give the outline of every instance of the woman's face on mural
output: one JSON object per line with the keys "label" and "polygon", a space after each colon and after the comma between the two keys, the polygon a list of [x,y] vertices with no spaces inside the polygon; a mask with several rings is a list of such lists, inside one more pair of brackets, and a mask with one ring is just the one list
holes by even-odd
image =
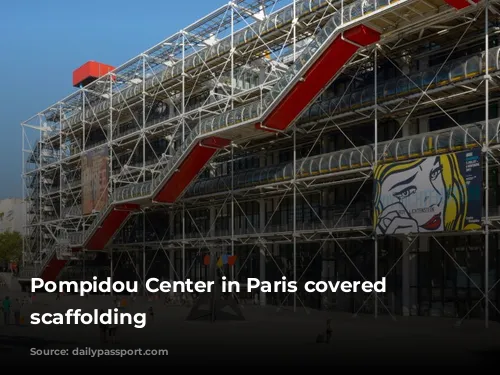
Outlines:
{"label": "woman's face on mural", "polygon": [[422,163],[411,169],[390,175],[381,185],[381,202],[383,210],[379,218],[379,225],[386,234],[393,234],[399,232],[425,232],[441,230],[443,226],[446,188],[443,180],[442,167],[439,156],[425,159]]}

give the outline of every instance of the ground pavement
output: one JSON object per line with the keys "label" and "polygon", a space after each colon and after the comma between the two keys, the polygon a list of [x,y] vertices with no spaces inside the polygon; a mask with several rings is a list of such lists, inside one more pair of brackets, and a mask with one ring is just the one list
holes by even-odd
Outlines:
{"label": "ground pavement", "polygon": [[[355,318],[350,314],[321,312],[312,310],[307,312],[298,307],[296,312],[288,310],[277,311],[276,307],[242,306],[246,320],[242,322],[220,321],[213,323],[198,321],[185,321],[189,311],[189,307],[166,305],[161,301],[149,301],[139,296],[135,302],[128,301],[125,312],[147,312],[148,307],[153,306],[155,317],[141,330],[129,326],[119,327],[117,333],[117,344],[100,344],[99,327],[78,325],[64,326],[29,325],[29,317],[32,312],[64,312],[70,308],[80,308],[88,313],[97,308],[114,308],[113,298],[109,296],[92,296],[85,298],[74,296],[64,296],[59,300],[52,294],[38,294],[34,303],[24,306],[22,314],[25,318],[25,325],[20,327],[12,325],[6,327],[0,324],[0,356],[29,356],[31,349],[79,348],[124,349],[168,349],[169,356],[100,357],[99,361],[111,361],[115,363],[148,364],[216,365],[234,363],[241,366],[296,365],[405,365],[414,366],[432,364],[459,365],[496,364],[500,355],[500,325],[492,322],[489,329],[484,329],[484,322],[472,320],[464,322],[460,327],[455,327],[456,320],[441,318],[399,318],[395,321],[387,316],[359,316]],[[333,335],[330,343],[316,343],[317,334],[324,332],[327,318],[332,318]],[[72,363],[92,364],[96,360],[83,356],[57,357],[58,363],[65,361]],[[55,357],[30,357],[29,364],[34,365],[38,360],[53,361]]]}

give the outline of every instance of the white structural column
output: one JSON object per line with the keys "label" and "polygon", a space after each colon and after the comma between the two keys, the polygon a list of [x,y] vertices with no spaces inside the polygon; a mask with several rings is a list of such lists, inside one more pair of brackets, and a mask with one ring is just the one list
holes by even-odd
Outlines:
{"label": "white structural column", "polygon": [[[262,281],[266,280],[266,257],[267,253],[266,249],[263,245],[259,245],[259,277]],[[266,205],[264,199],[259,199],[259,232],[265,231],[266,221]],[[260,305],[264,307],[267,303],[266,297],[266,293],[261,291],[259,297]],[[259,163],[261,168],[266,167],[266,155],[261,153]]]}
{"label": "white structural column", "polygon": [[142,256],[142,284],[143,296],[146,296],[146,283],[147,271],[146,262],[147,264],[146,255],[146,245],[147,241],[146,234],[146,213],[145,210],[142,214],[143,228],[143,235]]}
{"label": "white structural column", "polygon": [[[409,267],[410,265],[410,281],[413,285],[417,285],[418,281],[418,258],[415,256],[411,257]],[[429,253],[430,243],[432,238],[425,236],[420,236],[418,239],[418,253]],[[429,116],[425,116],[418,119],[418,126],[416,131],[420,134],[425,134],[423,133],[429,132]],[[417,310],[418,306],[418,293],[415,289],[411,295],[411,305],[413,309]],[[418,311],[415,312],[418,313]]]}
{"label": "white structural column", "polygon": [[[112,247],[109,251],[110,257],[110,280],[112,284],[114,281],[114,270],[115,264],[114,266],[113,252]],[[112,297],[113,295],[113,288],[111,288],[111,292],[110,293]]]}
{"label": "white structural column", "polygon": [[412,256],[411,251],[408,247],[410,243],[406,238],[402,242],[402,249],[403,253],[401,261],[402,267],[402,316],[411,316],[411,284],[410,280],[411,276],[411,268],[410,264]]}
{"label": "white structural column", "polygon": [[[402,250],[403,252],[401,260],[402,284],[402,296],[401,300],[402,304],[402,316],[408,316],[412,315],[412,310],[416,310],[417,302],[417,294],[412,291],[411,285],[417,285],[417,259],[414,253],[417,249],[417,245],[420,250],[421,251],[428,248],[429,237],[419,236],[417,240],[410,247],[410,241],[406,238],[402,240]],[[428,117],[419,118],[417,122],[410,121],[405,124],[402,130],[402,136],[407,137],[418,133],[422,134],[428,131]]]}
{"label": "white structural column", "polygon": [[[260,280],[265,281],[266,279],[266,249],[264,245],[259,245],[259,276]],[[260,304],[261,306],[265,306],[267,302],[266,297],[266,293],[265,293],[261,291],[259,297]]]}
{"label": "white structural column", "polygon": [[182,241],[181,268],[182,268],[181,272],[182,280],[185,281],[186,279],[186,273],[185,275],[186,269],[186,265],[185,261],[186,257],[186,248],[185,250],[186,242],[185,229],[186,215],[185,208],[183,204],[182,211]]}
{"label": "white structural column", "polygon": [[[334,241],[328,241],[323,245],[323,249],[321,254],[322,262],[322,266],[321,277],[323,281],[335,281],[335,267],[331,260],[335,245]],[[322,208],[321,215],[321,219],[325,222],[330,223],[328,215],[329,208],[334,206],[335,192],[333,187],[326,187],[321,193],[321,204]],[[327,309],[333,298],[333,294],[330,290],[323,294],[321,304],[321,309]],[[321,139],[321,152],[325,154],[332,151],[330,147],[331,142],[329,137],[326,136]]]}
{"label": "white structural column", "polygon": [[[293,135],[293,168],[294,172],[293,177],[293,280],[297,282],[297,215],[297,207],[296,209],[297,201],[297,144],[296,140],[297,132],[297,126],[298,125],[294,124]],[[293,12],[294,16],[293,33],[294,59],[295,61],[296,55],[296,24],[295,20],[296,16],[296,0],[293,3]],[[293,311],[296,312],[297,302],[297,293],[294,293],[293,306]]]}
{"label": "white structural column", "polygon": [[[294,126],[293,135],[293,280],[297,282],[297,207],[296,209],[297,201],[297,170],[296,133],[296,126]],[[297,300],[297,293],[293,293],[293,311],[296,312]]]}
{"label": "white structural column", "polygon": [[[377,168],[379,155],[378,154],[378,83],[378,45],[374,52],[374,94],[375,102],[374,125],[374,159],[373,172],[375,172],[376,166]],[[374,282],[378,282],[378,260],[379,256],[378,241],[375,224],[374,225],[374,232],[373,236],[374,244]],[[378,318],[378,297],[375,292],[373,296],[374,300],[374,315],[375,319]]]}
{"label": "white structural column", "polygon": [[[410,292],[411,288],[410,281],[410,257],[411,249],[409,249],[410,242],[406,237],[402,241],[402,250],[403,252],[401,261],[402,267],[402,292],[402,316],[410,316],[411,312],[411,303]],[[402,129],[402,137],[408,137],[411,133],[411,126],[410,122],[406,122]]]}
{"label": "white structural column", "polygon": [[[218,213],[217,208],[212,206],[209,209],[209,223],[214,224],[217,219]],[[211,265],[212,263],[213,262],[217,262],[217,258],[216,249],[214,249],[212,245],[208,250],[210,251],[210,263]],[[215,225],[211,225],[210,227],[209,234],[208,238],[214,238],[215,236]],[[210,265],[210,272],[209,276],[209,280],[213,281],[216,274],[212,272],[212,266]],[[203,242],[208,245],[207,242]]]}
{"label": "white structural column", "polygon": [[[176,275],[180,274],[175,269],[175,250],[171,249],[170,249],[167,254],[169,258],[169,276],[170,282],[174,281],[175,277],[175,275]],[[175,225],[174,227],[175,219],[175,213],[173,209],[170,210],[170,215],[169,219],[170,223],[169,228],[169,236],[172,240],[175,234]],[[173,297],[173,293],[171,293],[171,297]]]}
{"label": "white structural column", "polygon": [[[411,240],[404,238],[402,240],[401,249],[402,253],[401,258],[402,289],[401,291],[402,316],[411,316],[411,307],[412,303],[411,298],[411,287],[412,283],[411,278],[412,271],[411,273],[412,252],[414,248],[414,244],[411,244]],[[412,125],[410,121],[409,121],[404,124],[402,131],[402,137],[409,137],[412,133]],[[391,305],[395,305],[392,302]]]}
{"label": "white structural column", "polygon": [[[235,4],[231,3],[231,56],[231,101],[231,110],[235,109],[234,108],[234,98],[236,81],[235,76],[235,63],[234,59],[235,55],[235,43],[234,39],[235,25],[235,12],[234,5]],[[234,143],[231,146],[231,213],[231,256],[235,256],[235,210],[234,187]],[[233,264],[230,269],[231,278],[234,282],[235,274],[235,268]],[[225,163],[226,168],[228,163]]]}
{"label": "white structural column", "polygon": [[[147,63],[145,54],[142,57],[142,129],[141,133],[142,141],[142,180],[144,184],[146,181],[146,152],[147,142],[146,138],[147,118],[147,113],[146,100],[147,96],[146,89],[146,65]],[[142,213],[142,237],[143,242],[142,247],[142,284],[143,296],[146,296],[146,278],[147,274],[146,261],[146,211],[143,210]]]}
{"label": "white structural column", "polygon": [[485,81],[485,143],[483,147],[485,155],[485,212],[484,231],[485,243],[484,247],[485,257],[484,285],[485,295],[485,327],[489,328],[489,314],[490,302],[489,295],[490,291],[489,278],[489,154],[490,150],[489,145],[489,139],[490,139],[488,122],[489,118],[489,89],[490,77],[491,79],[489,68],[490,64],[489,57],[489,0],[485,0],[485,7],[485,70],[486,74]]}
{"label": "white structural column", "polygon": [[424,237],[420,237],[410,246],[409,240],[405,239],[402,243],[402,250],[404,253],[401,260],[402,264],[402,316],[408,316],[416,314],[417,304],[417,291],[412,289],[412,285],[417,285],[418,275],[418,265],[415,250],[422,245],[427,249],[428,242],[428,238]]}
{"label": "white structural column", "polygon": [[[231,145],[231,213],[230,217],[231,223],[230,221],[231,229],[231,256],[235,256],[235,210],[234,187],[234,145]],[[235,281],[234,280],[235,276],[235,267],[233,264],[230,269],[231,276],[231,280]],[[227,168],[227,164],[224,164],[226,168]]]}

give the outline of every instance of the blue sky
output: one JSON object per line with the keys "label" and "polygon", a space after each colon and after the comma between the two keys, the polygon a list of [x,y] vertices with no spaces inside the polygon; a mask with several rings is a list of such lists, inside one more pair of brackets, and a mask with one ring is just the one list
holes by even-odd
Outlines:
{"label": "blue sky", "polygon": [[121,64],[226,3],[228,0],[150,1],[108,0],[86,0],[82,1],[68,0],[20,0],[3,2],[0,26],[0,124],[2,131],[0,139],[0,198],[21,197],[21,122],[29,118],[72,92],[72,71],[89,60],[94,60],[116,66]]}

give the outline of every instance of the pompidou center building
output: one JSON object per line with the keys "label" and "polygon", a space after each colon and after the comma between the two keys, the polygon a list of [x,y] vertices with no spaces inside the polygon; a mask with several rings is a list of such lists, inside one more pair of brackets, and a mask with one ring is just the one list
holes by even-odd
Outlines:
{"label": "pompidou center building", "polygon": [[32,278],[79,280],[94,276],[143,282],[152,277],[168,280],[207,280],[206,257],[218,259],[217,266],[243,285],[249,276],[271,281],[287,278],[300,281],[374,281],[386,277],[387,291],[380,295],[300,292],[292,296],[271,293],[254,296],[242,290],[239,298],[257,298],[260,304],[380,314],[494,319],[499,315],[498,256],[500,220],[499,205],[500,90],[499,1],[489,0],[234,0],[117,68],[92,60],[73,72],[74,92],[23,123],[23,188],[27,209],[21,282],[26,283]]}

